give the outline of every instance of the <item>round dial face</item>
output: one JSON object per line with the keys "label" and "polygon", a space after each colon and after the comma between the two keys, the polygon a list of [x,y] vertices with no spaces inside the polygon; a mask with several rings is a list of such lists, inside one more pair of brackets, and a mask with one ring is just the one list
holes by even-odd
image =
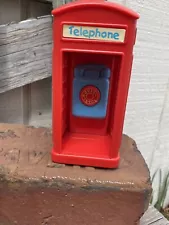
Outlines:
{"label": "round dial face", "polygon": [[83,87],[80,92],[80,99],[83,104],[87,106],[93,106],[97,104],[100,100],[101,96],[100,91],[97,87],[90,85],[86,85],[88,86]]}

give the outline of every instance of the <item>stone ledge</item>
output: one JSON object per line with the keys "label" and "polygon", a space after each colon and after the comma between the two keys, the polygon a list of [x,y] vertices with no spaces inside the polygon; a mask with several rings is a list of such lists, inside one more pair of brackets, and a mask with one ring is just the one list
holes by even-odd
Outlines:
{"label": "stone ledge", "polygon": [[[136,223],[148,207],[149,200],[151,192],[151,187],[149,171],[142,156],[138,150],[135,142],[127,136],[123,135],[120,151],[121,159],[119,169],[97,169],[90,167],[70,166],[52,163],[50,155],[52,144],[51,130],[46,128],[37,128],[20,125],[0,124],[0,177],[1,181],[0,186],[0,196],[1,200],[0,217],[4,218],[9,217],[19,225],[33,224],[36,225],[44,225],[43,218],[48,217],[48,210],[51,216],[46,224],[53,225],[62,225],[67,222],[67,225],[78,224],[119,225],[132,225]],[[32,211],[30,205],[34,206],[32,200],[36,201],[36,208]],[[22,214],[22,220],[18,214],[18,209]],[[98,214],[98,218],[93,218],[92,214]],[[33,222],[32,218],[37,218],[37,224]],[[15,204],[17,200],[17,206],[13,209],[12,205]],[[64,214],[70,215],[70,221]],[[4,216],[7,209],[8,215]],[[28,222],[23,221],[26,217]],[[25,202],[23,207],[21,202]],[[61,211],[60,207],[65,210]],[[38,211],[42,212],[40,215]],[[27,217],[29,213],[29,220]]]}

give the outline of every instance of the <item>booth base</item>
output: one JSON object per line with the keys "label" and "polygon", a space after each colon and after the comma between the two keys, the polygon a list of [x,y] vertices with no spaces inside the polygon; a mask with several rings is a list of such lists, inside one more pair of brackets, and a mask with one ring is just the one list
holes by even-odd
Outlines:
{"label": "booth base", "polygon": [[29,127],[20,125],[0,124],[0,220],[0,224],[7,225],[64,225],[78,225],[134,225],[139,224],[140,218],[148,207],[151,193],[151,186],[149,172],[144,160],[137,148],[135,142],[130,138],[124,135],[122,141],[120,151],[120,163],[118,169],[97,169],[90,167],[70,166],[51,162],[51,158],[52,138],[50,129]]}
{"label": "booth base", "polygon": [[52,158],[53,162],[68,164],[71,164],[87,166],[99,167],[108,168],[117,168],[119,164],[119,156],[115,158],[111,158],[110,155],[111,150],[113,151],[113,149],[111,149],[111,142],[112,139],[110,135],[104,136],[97,135],[79,134],[71,133],[67,133],[64,138],[63,141],[63,148],[60,154],[58,154],[53,148],[52,154]]}
{"label": "booth base", "polygon": [[58,163],[74,165],[89,166],[97,167],[106,168],[117,168],[119,163],[119,157],[115,158],[116,159],[100,158],[84,157],[73,155],[60,154],[56,154],[53,149],[52,157],[53,161]]}

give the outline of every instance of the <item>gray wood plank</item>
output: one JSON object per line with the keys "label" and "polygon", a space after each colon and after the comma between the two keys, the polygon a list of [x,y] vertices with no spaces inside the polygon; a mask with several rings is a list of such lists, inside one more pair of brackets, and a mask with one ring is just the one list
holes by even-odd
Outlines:
{"label": "gray wood plank", "polygon": [[52,44],[52,16],[44,16],[36,19],[32,19],[23,21],[19,23],[9,24],[0,26],[0,94],[7,91],[33,82],[51,76],[51,72],[52,64],[51,60]]}
{"label": "gray wood plank", "polygon": [[51,1],[54,9],[55,8],[56,8],[64,4],[68,4],[67,3],[75,1],[76,0],[53,0]]}
{"label": "gray wood plank", "polygon": [[152,206],[150,206],[148,210],[147,210],[143,216],[140,221],[140,225],[169,225],[169,221],[160,213]]}

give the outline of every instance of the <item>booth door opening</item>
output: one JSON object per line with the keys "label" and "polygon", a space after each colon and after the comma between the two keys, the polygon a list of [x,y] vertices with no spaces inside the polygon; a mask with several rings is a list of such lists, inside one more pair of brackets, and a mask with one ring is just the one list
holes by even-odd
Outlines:
{"label": "booth door opening", "polygon": [[72,69],[70,85],[71,83],[70,94],[70,132],[77,133],[86,134],[103,135],[107,135],[108,131],[108,121],[109,111],[110,95],[113,74],[112,70],[113,64],[113,57],[108,55],[100,55],[83,53],[73,53],[71,56],[71,71]]}
{"label": "booth door opening", "polygon": [[120,67],[121,60],[120,56],[102,54],[65,52],[64,55],[63,78],[63,121],[62,125],[63,131],[63,145],[62,147],[64,154],[70,155],[75,155],[110,158],[111,146],[111,142],[112,138],[111,135],[113,127],[113,114],[117,91],[117,86]]}

